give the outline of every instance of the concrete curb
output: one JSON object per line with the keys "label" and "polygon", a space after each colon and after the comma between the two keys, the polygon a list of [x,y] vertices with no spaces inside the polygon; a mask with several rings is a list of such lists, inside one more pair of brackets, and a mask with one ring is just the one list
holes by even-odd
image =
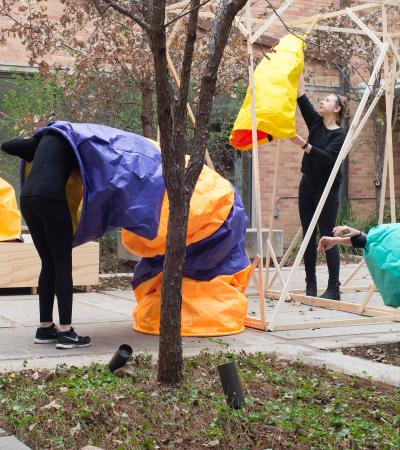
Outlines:
{"label": "concrete curb", "polygon": [[[311,346],[288,342],[282,338],[272,336],[263,332],[254,332],[260,337],[244,347],[242,343],[238,345],[231,344],[224,349],[238,353],[243,350],[249,353],[262,352],[268,354],[274,354],[283,359],[301,361],[312,366],[320,367],[369,380],[394,386],[400,386],[400,367],[393,366],[367,360],[337,352],[327,351]],[[108,363],[113,354],[114,353],[94,353],[86,355],[66,355],[61,358],[56,356],[29,359],[27,363],[22,359],[0,360],[0,372],[18,371],[25,369],[54,368],[58,365],[62,364],[79,367],[93,363]],[[194,356],[200,353],[201,348],[189,348],[184,348],[184,357]],[[148,351],[152,356],[155,361],[157,357],[157,351]],[[209,351],[215,354],[219,349],[214,348]]]}

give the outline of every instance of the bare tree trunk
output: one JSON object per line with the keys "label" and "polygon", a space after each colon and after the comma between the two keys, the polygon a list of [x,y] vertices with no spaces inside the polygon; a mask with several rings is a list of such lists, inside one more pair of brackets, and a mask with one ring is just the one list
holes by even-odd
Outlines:
{"label": "bare tree trunk", "polygon": [[170,207],[168,225],[167,243],[163,269],[163,274],[161,300],[161,314],[158,371],[158,380],[164,384],[175,385],[182,381],[183,360],[182,356],[181,327],[182,285],[183,268],[186,252],[186,239],[189,207],[188,203],[185,199],[183,186],[181,186],[180,192],[174,192],[170,197]]}
{"label": "bare tree trunk", "polygon": [[142,125],[143,135],[148,138],[153,138],[153,89],[148,83],[144,82],[141,85],[141,96],[142,104],[141,119]]}

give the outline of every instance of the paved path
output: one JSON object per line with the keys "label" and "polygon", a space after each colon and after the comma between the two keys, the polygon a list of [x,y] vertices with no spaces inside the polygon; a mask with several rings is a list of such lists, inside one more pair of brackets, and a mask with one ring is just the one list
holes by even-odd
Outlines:
{"label": "paved path", "polygon": [[0,428],[0,450],[31,450],[27,446],[20,441],[14,436],[9,435],[9,434]]}
{"label": "paved path", "polygon": [[[145,351],[156,355],[158,346],[158,337],[133,332],[131,314],[135,304],[132,291],[112,291],[103,293],[75,294],[74,315],[75,326],[80,333],[90,335],[94,344],[89,349],[57,350],[54,345],[34,345],[33,340],[38,314],[37,296],[25,295],[0,295],[0,371],[19,370],[25,365],[31,368],[54,367],[58,364],[82,365],[94,362],[108,362],[111,356],[120,344],[128,343],[137,351]],[[248,329],[238,335],[221,338],[183,338],[184,355],[192,355],[205,348],[215,351],[220,349],[274,352],[286,358],[299,359],[311,364],[365,377],[371,376],[375,380],[400,385],[400,369],[389,366],[344,355],[340,351],[332,352],[326,350],[347,346],[400,341],[400,323],[341,327],[322,329],[312,329],[269,333]],[[355,317],[351,314],[306,306],[286,303],[280,320],[290,322],[302,320],[319,320],[322,318]],[[365,293],[345,294],[345,301],[360,302]],[[366,269],[359,274],[355,284],[367,284]],[[319,278],[326,281],[326,267],[319,267]],[[249,311],[256,310],[256,299],[250,299]],[[296,281],[297,287],[303,287],[301,272]],[[379,304],[379,296],[374,296],[372,303]],[[348,272],[353,267],[345,267],[342,272]]]}

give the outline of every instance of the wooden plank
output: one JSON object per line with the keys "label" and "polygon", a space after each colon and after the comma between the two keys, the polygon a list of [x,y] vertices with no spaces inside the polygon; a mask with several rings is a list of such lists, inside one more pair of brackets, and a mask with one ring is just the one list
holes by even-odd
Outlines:
{"label": "wooden plank", "polygon": [[[388,163],[389,185],[391,220],[392,224],[396,222],[396,204],[395,197],[394,174],[393,149],[393,132],[392,125],[393,107],[395,84],[395,80],[393,76],[396,71],[396,60],[393,61],[392,74],[389,73],[389,60],[388,55],[386,55],[384,65],[386,85],[385,95],[386,107],[386,142],[385,149],[388,153]],[[387,37],[388,29],[386,7],[382,5],[382,24],[384,36],[383,38],[385,43],[388,43],[388,35]]]}
{"label": "wooden plank", "polygon": [[[296,302],[311,306],[345,312],[352,313],[360,315],[360,305],[358,304],[351,303],[326,299],[323,299],[319,297],[306,296],[301,294],[289,293],[290,299]],[[362,315],[393,315],[393,309],[386,307],[366,307]],[[269,298],[278,299],[280,298],[280,291],[271,291],[267,293]]]}
{"label": "wooden plank", "polygon": [[[344,287],[340,286],[340,292],[345,293],[364,292],[365,292],[369,291],[370,287],[371,286],[348,286]],[[290,292],[293,293],[304,293],[305,289],[291,289]],[[322,292],[325,290],[323,289],[318,289],[318,292]]]}
{"label": "wooden plank", "polygon": [[[302,228],[299,228],[297,232],[287,250],[281,260],[279,264],[279,268],[285,267],[284,266],[289,258],[301,236],[302,232]],[[271,280],[268,286],[268,289],[271,289],[278,275],[278,272],[276,271],[271,279]]]}
{"label": "wooden plank", "polygon": [[[22,243],[18,242],[4,242],[0,243],[0,288],[6,288],[25,287],[36,288],[38,285],[38,279],[41,268],[41,262],[33,243],[29,235],[23,235],[26,241]],[[99,243],[95,242],[89,242],[73,249],[73,276],[74,286],[97,285],[99,281]]]}
{"label": "wooden plank", "polygon": [[248,277],[247,285],[242,288],[241,291],[241,292],[245,294],[247,288],[250,282],[250,281],[253,277],[256,267],[258,267],[259,263],[260,257],[261,256],[257,255],[256,256],[253,260],[250,266]]}
{"label": "wooden plank", "polygon": [[381,50],[383,43],[370,28],[368,28],[365,24],[350,8],[346,8],[345,10],[347,14],[371,39]]}
{"label": "wooden plank", "polygon": [[278,174],[279,170],[279,160],[281,148],[281,140],[278,140],[277,147],[275,153],[275,159],[273,181],[273,185],[271,199],[271,210],[269,220],[269,224],[267,241],[266,264],[265,286],[263,287],[264,291],[268,285],[269,273],[271,258],[272,255],[273,257],[276,270],[282,281],[284,283],[281,271],[279,265],[276,265],[276,258],[274,250],[271,242],[273,234],[274,222],[274,214],[276,195]]}
{"label": "wooden plank", "polygon": [[359,313],[361,314],[364,313],[365,309],[366,309],[368,304],[372,297],[372,296],[376,290],[375,285],[373,284],[371,284],[370,288],[369,288],[367,296],[364,299],[359,309]]}
{"label": "wooden plank", "polygon": [[[357,29],[342,27],[327,26],[321,25],[317,25],[316,27],[315,25],[315,30],[327,32],[338,33],[348,34],[367,35],[367,33],[361,29]],[[377,31],[371,30],[375,35],[379,37],[383,36],[383,33]],[[390,38],[391,37],[399,37],[400,33],[395,32],[393,33],[389,33]],[[295,27],[297,28],[305,28],[309,25],[307,24],[301,24],[297,26]]]}
{"label": "wooden plank", "polygon": [[[346,15],[346,11],[343,9],[332,12],[323,14],[318,14],[301,19],[296,20],[289,23],[289,27],[295,27],[302,24],[307,23],[312,23],[315,19],[322,20],[334,18]],[[364,11],[370,9],[376,8],[381,6],[379,4],[371,3],[355,6],[350,8],[352,12],[360,11]]]}
{"label": "wooden plank", "polygon": [[257,252],[260,256],[258,278],[260,320],[265,324],[265,303],[264,280],[263,258],[264,254],[263,250],[262,231],[262,215],[260,193],[259,157],[258,150],[256,111],[256,104],[254,84],[254,61],[252,43],[251,18],[250,1],[246,5],[247,46],[248,58],[249,87],[251,111],[252,133],[252,160],[253,176],[255,192],[256,219],[257,235]]}
{"label": "wooden plank", "polygon": [[364,265],[365,261],[363,258],[357,265],[345,279],[341,285],[341,288],[345,287],[354,277]]}
{"label": "wooden plank", "polygon": [[345,326],[364,325],[398,322],[400,321],[399,315],[392,315],[390,316],[364,317],[355,319],[346,319],[327,321],[316,322],[302,323],[282,324],[272,325],[270,323],[267,327],[267,331],[285,331],[290,330],[313,329],[328,328]]}
{"label": "wooden plank", "polygon": [[266,328],[266,326],[265,322],[262,321],[253,317],[251,317],[247,316],[245,319],[244,324],[246,327],[253,328],[266,331],[265,330]]}
{"label": "wooden plank", "polygon": [[281,16],[287,8],[291,6],[294,1],[295,0],[286,0],[281,4],[277,10],[276,15],[274,11],[267,20],[265,20],[264,24],[257,29],[257,30],[253,35],[251,42],[253,45],[267,30],[278,18],[278,16]]}
{"label": "wooden plank", "polygon": [[387,38],[390,45],[392,51],[397,61],[397,63],[400,67],[400,54],[392,38],[388,35]]}

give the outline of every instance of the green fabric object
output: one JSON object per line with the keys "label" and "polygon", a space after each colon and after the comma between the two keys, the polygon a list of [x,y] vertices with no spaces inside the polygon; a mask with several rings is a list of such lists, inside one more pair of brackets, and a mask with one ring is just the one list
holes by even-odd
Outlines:
{"label": "green fabric object", "polygon": [[400,224],[385,224],[374,227],[370,230],[367,236],[367,243],[364,249],[364,257],[369,270],[376,287],[383,299],[384,304],[393,308],[400,307]]}

